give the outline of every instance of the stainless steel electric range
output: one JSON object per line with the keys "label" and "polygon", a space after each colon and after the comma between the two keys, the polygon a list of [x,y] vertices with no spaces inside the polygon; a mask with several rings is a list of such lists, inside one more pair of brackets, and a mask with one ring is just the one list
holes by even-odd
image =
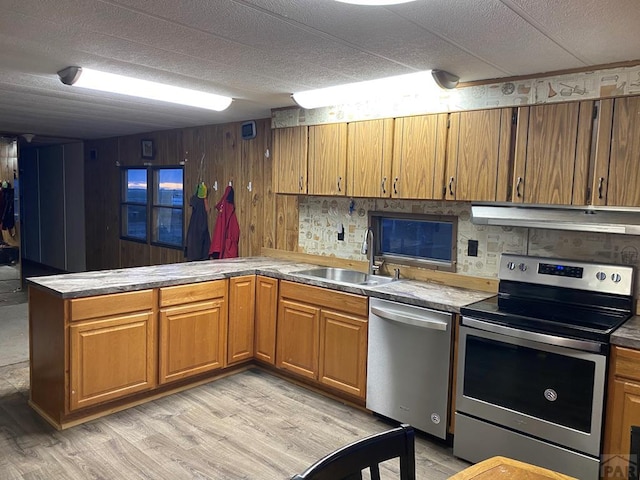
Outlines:
{"label": "stainless steel electric range", "polygon": [[542,466],[582,479],[597,479],[599,475],[607,363],[610,334],[631,316],[634,274],[633,267],[503,254],[499,264],[499,295],[463,308],[459,339],[454,445],[454,455],[475,463],[495,455],[502,455]]}

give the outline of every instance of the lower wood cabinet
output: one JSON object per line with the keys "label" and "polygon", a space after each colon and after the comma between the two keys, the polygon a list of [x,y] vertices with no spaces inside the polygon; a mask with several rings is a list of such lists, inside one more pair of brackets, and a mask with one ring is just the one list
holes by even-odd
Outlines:
{"label": "lower wood cabinet", "polygon": [[362,398],[366,397],[366,376],[368,325],[367,319],[362,318],[334,311],[322,310],[320,321],[320,332],[319,381],[324,384]]}
{"label": "lower wood cabinet", "polygon": [[69,353],[68,375],[70,388],[68,399],[68,408],[70,412],[120,398],[135,393],[151,389],[156,386],[156,329],[154,295],[152,290],[140,291],[68,300],[68,331]]}
{"label": "lower wood cabinet", "polygon": [[[621,347],[613,346],[611,350],[608,391],[606,411],[603,455],[616,456],[618,461],[625,461],[630,452],[630,426],[640,426],[640,351]],[[622,478],[619,476],[611,478]]]}
{"label": "lower wood cabinet", "polygon": [[227,286],[226,279],[195,284],[164,288],[160,288],[159,343],[159,383],[162,384],[217,369],[226,366]]}
{"label": "lower wood cabinet", "polygon": [[256,359],[275,366],[276,350],[276,329],[278,298],[278,280],[273,278],[257,275],[256,280],[255,303],[254,346],[254,355]]}
{"label": "lower wood cabinet", "polygon": [[70,327],[70,402],[69,407],[71,411],[111,400],[134,393],[150,389],[156,385],[155,331],[155,321],[153,312],[142,312],[137,314],[110,316],[97,320],[74,323]]}
{"label": "lower wood cabinet", "polygon": [[280,297],[278,310],[276,366],[306,378],[361,399],[366,397],[366,370],[368,311],[368,301],[367,297],[284,281],[280,281]]}
{"label": "lower wood cabinet", "polygon": [[320,308],[285,299],[281,299],[279,307],[277,343],[277,355],[276,366],[311,379],[317,380],[318,373],[319,330]]}
{"label": "lower wood cabinet", "polygon": [[256,279],[255,274],[230,278],[229,281],[229,319],[227,349],[227,363],[228,365],[252,359],[254,355],[254,335],[255,313],[255,291]]}

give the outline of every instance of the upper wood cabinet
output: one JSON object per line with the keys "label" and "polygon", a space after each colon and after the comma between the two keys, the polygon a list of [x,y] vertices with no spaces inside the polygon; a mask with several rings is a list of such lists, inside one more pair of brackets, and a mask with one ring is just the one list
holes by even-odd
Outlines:
{"label": "upper wood cabinet", "polygon": [[275,193],[303,194],[307,192],[307,159],[308,137],[308,127],[304,126],[292,127],[273,129],[273,183]]}
{"label": "upper wood cabinet", "polygon": [[392,174],[392,198],[443,199],[442,187],[444,180],[448,114],[439,114],[399,118],[395,119]]}
{"label": "upper wood cabinet", "polygon": [[394,120],[389,118],[377,120],[354,122],[348,124],[347,174],[348,178],[347,187],[347,195],[361,197],[390,197],[392,184],[391,169],[393,150],[393,132]]}
{"label": "upper wood cabinet", "polygon": [[640,206],[640,96],[601,100],[600,104],[594,172],[591,188],[593,205],[629,206]]}
{"label": "upper wood cabinet", "polygon": [[582,205],[587,203],[587,191],[590,148],[593,125],[593,101],[586,101],[518,108],[512,192],[512,200],[516,203]]}
{"label": "upper wood cabinet", "polygon": [[308,180],[308,193],[314,195],[346,195],[346,183],[347,133],[347,123],[337,123],[335,124],[318,125],[309,127],[308,163],[309,167]]}
{"label": "upper wood cabinet", "polygon": [[444,190],[446,200],[507,201],[509,182],[509,162],[513,108],[474,111],[456,112],[450,115],[449,139]]}

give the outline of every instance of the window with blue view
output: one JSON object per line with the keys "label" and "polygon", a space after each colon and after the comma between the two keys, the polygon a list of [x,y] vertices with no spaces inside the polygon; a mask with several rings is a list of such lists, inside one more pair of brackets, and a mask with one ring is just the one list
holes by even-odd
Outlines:
{"label": "window with blue view", "polygon": [[184,220],[184,172],[182,167],[158,167],[146,168],[134,167],[122,169],[121,232],[121,237],[124,239],[160,245],[169,247],[182,248],[183,244]]}
{"label": "window with blue view", "polygon": [[457,217],[404,214],[388,212],[371,212],[370,217],[370,223],[373,228],[376,239],[374,243],[376,257],[391,263],[414,265],[445,270],[454,270],[456,259],[457,233]]}

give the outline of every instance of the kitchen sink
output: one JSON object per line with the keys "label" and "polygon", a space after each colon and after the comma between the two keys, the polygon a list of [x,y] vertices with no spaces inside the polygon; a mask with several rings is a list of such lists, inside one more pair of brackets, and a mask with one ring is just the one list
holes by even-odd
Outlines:
{"label": "kitchen sink", "polygon": [[353,285],[368,286],[382,285],[395,280],[391,277],[372,275],[358,271],[347,269],[327,267],[321,267],[291,273],[301,276],[319,279],[337,283]]}

